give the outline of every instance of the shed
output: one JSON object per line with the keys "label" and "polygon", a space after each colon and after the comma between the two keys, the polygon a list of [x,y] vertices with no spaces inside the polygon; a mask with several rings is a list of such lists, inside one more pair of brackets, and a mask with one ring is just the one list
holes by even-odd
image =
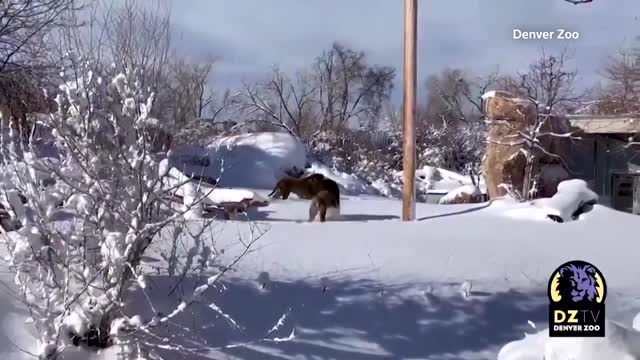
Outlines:
{"label": "shed", "polygon": [[640,134],[640,114],[628,114],[624,115],[576,115],[568,116],[571,125],[581,133],[582,140],[576,143],[568,162],[575,177],[581,178],[589,182],[592,188],[600,197],[600,203],[621,211],[640,214],[640,146],[631,144]]}

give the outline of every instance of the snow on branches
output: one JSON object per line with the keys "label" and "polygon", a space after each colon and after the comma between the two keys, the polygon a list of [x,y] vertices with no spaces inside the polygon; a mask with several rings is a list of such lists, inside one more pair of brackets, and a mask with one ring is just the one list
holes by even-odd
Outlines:
{"label": "snow on branches", "polygon": [[[154,103],[154,93],[141,86],[139,70],[123,74],[110,74],[91,63],[68,55],[72,68],[60,73],[64,80],[56,99],[58,110],[40,120],[50,132],[55,155],[36,156],[35,142],[24,143],[18,136],[3,137],[3,161],[0,182],[0,204],[18,224],[16,232],[0,228],[0,234],[5,239],[8,252],[7,260],[15,273],[15,282],[38,330],[41,358],[52,359],[73,345],[91,348],[104,348],[125,342],[135,358],[143,348],[134,338],[118,339],[120,335],[153,328],[153,319],[146,322],[139,318],[123,320],[122,314],[132,284],[145,292],[144,276],[138,272],[142,257],[154,238],[167,234],[189,238],[193,246],[186,249],[190,257],[199,256],[198,264],[215,261],[216,253],[202,243],[213,221],[201,219],[202,212],[193,210],[201,206],[205,195],[197,191],[192,179],[185,176],[168,188],[164,180],[163,155],[153,151],[153,133],[161,124],[149,115]],[[176,207],[171,202],[181,192],[185,205]],[[248,248],[257,239],[244,239],[243,243]],[[169,261],[177,262],[175,253]]]}

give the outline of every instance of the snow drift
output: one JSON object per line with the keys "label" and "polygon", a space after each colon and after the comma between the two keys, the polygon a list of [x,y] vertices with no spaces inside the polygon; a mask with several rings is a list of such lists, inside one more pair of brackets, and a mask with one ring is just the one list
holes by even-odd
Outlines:
{"label": "snow drift", "polygon": [[305,146],[289,133],[272,132],[245,134],[220,138],[206,147],[192,145],[180,147],[170,152],[171,165],[190,175],[204,176],[218,180],[218,184],[223,187],[234,187],[264,189],[271,189],[281,177],[285,176],[286,172],[294,169],[303,170],[307,162]]}
{"label": "snow drift", "polygon": [[318,162],[313,162],[307,172],[321,174],[330,179],[334,180],[340,187],[342,194],[347,195],[381,195],[381,192],[373,186],[368,184],[356,176],[338,171]]}
{"label": "snow drift", "polygon": [[556,193],[553,197],[537,199],[505,211],[505,215],[515,218],[533,220],[547,220],[551,219],[558,222],[566,222],[578,220],[581,214],[587,212],[597,203],[598,197],[596,193],[589,189],[587,184],[584,180],[576,179],[561,182]]}
{"label": "snow drift", "polygon": [[512,342],[504,346],[498,354],[498,360],[538,360],[542,359],[557,360],[602,360],[606,359],[627,360],[633,360],[640,359],[640,333],[635,329],[631,329],[613,321],[606,321],[606,337],[602,338],[549,338],[547,328],[535,334],[526,334],[524,339]]}

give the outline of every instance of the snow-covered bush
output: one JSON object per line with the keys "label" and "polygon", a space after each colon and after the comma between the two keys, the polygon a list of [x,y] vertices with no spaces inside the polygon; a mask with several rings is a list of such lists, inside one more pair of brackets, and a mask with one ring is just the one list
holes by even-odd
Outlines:
{"label": "snow-covered bush", "polygon": [[[142,322],[127,320],[122,311],[133,284],[145,289],[143,278],[138,272],[141,259],[154,238],[167,229],[181,229],[172,233],[192,238],[197,245],[211,222],[187,222],[187,216],[200,215],[202,198],[189,178],[169,189],[162,182],[169,171],[161,155],[152,151],[154,145],[148,128],[158,129],[160,123],[148,115],[154,104],[154,94],[140,86],[138,71],[111,75],[89,62],[70,57],[71,69],[61,73],[64,82],[56,99],[58,110],[43,121],[51,129],[59,155],[57,159],[36,157],[26,144],[19,153],[16,138],[7,146],[0,182],[0,200],[13,218],[19,221],[21,229],[7,233],[1,229],[9,254],[7,260],[15,272],[15,283],[28,307],[39,337],[41,359],[55,359],[65,348],[75,345],[97,348],[128,344],[139,353],[142,348],[130,334],[136,332],[143,333],[172,319],[171,315]],[[202,261],[213,261],[214,253],[201,246],[195,246],[188,254],[201,252]],[[208,279],[195,292],[193,299],[216,282],[222,272]],[[185,206],[176,208],[169,203],[180,186]],[[189,303],[183,303],[174,313],[181,313]]]}
{"label": "snow-covered bush", "polygon": [[440,127],[431,126],[427,127],[418,135],[417,144],[417,158],[419,167],[427,165],[451,170],[462,174],[471,176],[477,184],[482,171],[482,157],[484,156],[486,139],[484,124],[480,123],[467,123],[455,126],[445,124]]}
{"label": "snow-covered bush", "polygon": [[172,142],[176,145],[189,144],[209,145],[215,138],[224,134],[226,129],[216,125],[222,124],[226,125],[226,123],[212,123],[202,119],[198,118],[191,120],[187,120],[176,132],[173,136]]}
{"label": "snow-covered bush", "polygon": [[[384,196],[399,196],[402,185],[402,178],[394,175],[402,169],[402,132],[395,130],[389,130],[366,133],[350,130],[344,130],[339,132],[331,131],[320,132],[311,139],[309,148],[313,156],[318,160],[340,172],[354,174],[368,183],[376,186]],[[481,164],[485,148],[485,128],[480,122],[456,126],[426,127],[419,131],[417,141],[417,152],[418,168],[429,166],[446,169],[469,176],[478,186],[481,173]],[[417,193],[419,201],[426,194]]]}
{"label": "snow-covered bush", "polygon": [[355,175],[362,179],[369,184],[384,182],[390,185],[398,181],[393,175],[394,171],[402,168],[402,156],[401,139],[393,134],[381,133],[382,140],[376,142],[372,141],[370,137],[358,135],[357,131],[342,130],[344,131],[326,131],[316,134],[309,142],[310,152],[317,160],[338,171]]}

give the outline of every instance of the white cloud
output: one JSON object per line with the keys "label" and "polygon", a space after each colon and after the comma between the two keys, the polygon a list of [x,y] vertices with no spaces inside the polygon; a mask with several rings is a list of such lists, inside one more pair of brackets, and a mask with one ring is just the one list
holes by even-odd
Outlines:
{"label": "white cloud", "polygon": [[[290,0],[267,1],[261,0],[195,0],[183,1],[174,0],[172,11],[174,19],[185,34],[181,48],[185,51],[214,53],[220,60],[217,76],[224,78],[230,86],[266,73],[272,64],[278,64],[287,72],[309,65],[318,54],[336,39],[369,53],[371,62],[395,66],[401,76],[402,57],[403,5],[401,1],[379,0],[334,0],[312,1]],[[593,79],[608,55],[640,33],[640,21],[634,19],[634,15],[640,15],[640,2],[636,0],[611,0],[596,0],[591,4],[575,6],[560,0],[432,0],[419,2],[419,80],[446,67],[459,67],[480,72],[488,71],[498,64],[506,71],[522,68],[536,58],[541,45],[552,52],[568,44],[574,51],[577,65],[586,79]],[[580,32],[580,39],[563,43],[559,41],[519,41],[511,39],[513,27],[531,30],[554,30],[559,27]],[[193,41],[188,40],[189,35],[195,36]]]}

